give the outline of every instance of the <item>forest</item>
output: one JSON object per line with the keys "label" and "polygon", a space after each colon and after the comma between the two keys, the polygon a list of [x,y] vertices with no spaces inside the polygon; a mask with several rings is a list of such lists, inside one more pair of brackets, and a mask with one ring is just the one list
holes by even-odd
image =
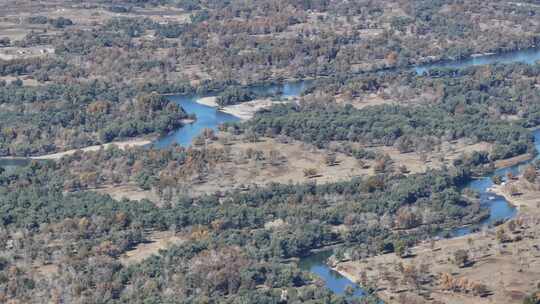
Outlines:
{"label": "forest", "polygon": [[[0,12],[0,249],[0,303],[298,303],[367,304],[380,303],[380,286],[350,279],[367,293],[358,299],[352,287],[335,294],[318,275],[300,267],[299,261],[321,250],[334,250],[328,265],[348,259],[357,263],[391,254],[400,260],[394,267],[405,274],[412,249],[429,243],[450,241],[455,231],[461,229],[503,240],[497,247],[502,252],[526,228],[499,232],[518,222],[499,220],[484,226],[491,213],[484,196],[467,186],[482,177],[498,186],[522,182],[514,173],[484,177],[503,165],[529,161],[537,155],[533,131],[540,125],[540,63],[515,63],[456,68],[435,68],[419,74],[413,68],[429,63],[536,48],[540,42],[540,7],[531,1],[434,0],[193,0],[37,1],[23,0],[6,2]],[[219,110],[255,104],[259,101],[277,101],[271,108],[262,107],[251,117],[200,131],[190,146],[103,147],[82,152],[82,148],[137,139],[157,140],[206,117],[189,114],[187,105],[175,102],[171,95],[214,97]],[[284,98],[282,92],[265,92],[265,86],[305,81],[306,88],[300,96]],[[511,191],[510,198],[523,198],[535,187],[540,163],[529,162],[526,172],[527,187]],[[24,159],[24,165],[2,165],[12,157],[45,156],[68,151],[62,158],[43,160]],[[467,252],[452,252],[450,259],[466,269],[474,245],[467,240]],[[476,284],[466,296],[473,301],[491,300],[485,285]],[[225,185],[222,180],[235,181],[234,170],[244,173],[249,184]],[[525,303],[538,303],[534,287],[519,297]],[[454,289],[442,292],[459,292],[451,276],[436,275]],[[130,195],[114,196],[125,188],[129,186]],[[291,166],[297,170],[289,175],[279,175]],[[294,158],[306,163],[303,168],[291,163]],[[412,278],[417,290],[422,277]],[[493,259],[518,255],[501,253]]]}

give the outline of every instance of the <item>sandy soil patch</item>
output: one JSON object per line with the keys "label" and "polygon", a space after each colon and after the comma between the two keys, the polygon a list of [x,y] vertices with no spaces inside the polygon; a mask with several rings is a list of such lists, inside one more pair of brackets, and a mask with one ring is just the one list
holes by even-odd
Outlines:
{"label": "sandy soil patch", "polygon": [[[327,165],[325,161],[328,151],[317,149],[310,145],[296,141],[292,141],[288,143],[281,143],[274,139],[262,138],[257,142],[252,143],[244,142],[237,138],[233,138],[225,145],[219,141],[211,142],[210,147],[227,149],[230,161],[217,164],[215,168],[211,169],[204,182],[200,183],[191,183],[187,189],[189,195],[199,195],[205,193],[213,193],[217,191],[225,191],[229,189],[242,189],[252,185],[261,186],[271,183],[285,183],[315,181],[319,183],[326,183],[349,179],[355,176],[372,174],[373,169],[369,168],[363,169],[355,158],[346,155],[342,153],[336,153],[336,165]],[[317,174],[310,177],[306,177],[304,170],[309,168],[315,170]],[[249,158],[247,154],[253,154]]]}
{"label": "sandy soil patch", "polygon": [[197,120],[195,119],[183,119],[181,122],[184,124],[190,124],[195,122]]}
{"label": "sandy soil patch", "polygon": [[[10,83],[15,80],[20,79],[23,83],[24,86],[39,86],[40,84],[38,81],[28,76],[17,77],[11,76],[2,76],[4,77],[0,77],[0,81],[3,80],[7,82],[8,83]],[[1,58],[1,54],[0,56]]]}
{"label": "sandy soil patch", "polygon": [[530,160],[533,156],[529,154],[523,154],[511,158],[500,160],[495,161],[495,167],[498,168],[503,168],[512,166]]}
{"label": "sandy soil patch", "polygon": [[412,173],[422,173],[429,169],[436,169],[440,168],[444,165],[450,166],[454,160],[465,154],[469,154],[475,151],[490,151],[492,146],[490,143],[484,142],[470,144],[464,139],[454,141],[452,142],[445,142],[438,146],[434,147],[434,151],[430,152],[417,152],[401,153],[395,146],[382,146],[366,148],[369,150],[389,155],[395,166],[404,166]]}
{"label": "sandy soil patch", "polygon": [[156,7],[149,7],[142,9],[138,9],[132,13],[127,14],[127,16],[132,17],[146,17],[151,19],[156,22],[169,22],[188,23],[192,22],[190,18],[191,14],[180,9],[173,7],[160,6]]}
{"label": "sandy soil patch", "polygon": [[211,107],[219,107],[219,105],[217,103],[217,97],[213,96],[209,96],[211,97],[203,97],[196,100],[197,103]]}
{"label": "sandy soil patch", "polygon": [[254,100],[224,107],[219,110],[223,112],[227,113],[240,118],[242,120],[249,120],[254,116],[256,112],[262,109],[270,108],[272,105],[280,103],[287,103],[283,101],[275,101],[268,99],[261,99],[259,100]]}
{"label": "sandy soil patch", "polygon": [[113,199],[117,200],[121,200],[124,198],[134,201],[140,201],[146,199],[154,203],[159,206],[160,198],[155,192],[141,189],[135,185],[109,185],[91,190],[102,194],[106,194],[110,195]]}
{"label": "sandy soil patch", "polygon": [[[522,177],[517,180],[513,180],[499,185],[495,185],[489,190],[496,194],[500,195],[504,197],[517,208],[523,212],[529,212],[532,210],[540,210],[540,185],[538,182],[534,183],[531,183],[527,181]],[[514,194],[511,192],[515,191]]]}
{"label": "sandy soil patch", "polygon": [[365,107],[372,106],[387,104],[393,104],[398,105],[396,104],[400,104],[394,100],[390,99],[386,99],[376,94],[369,94],[368,96],[360,98],[350,98],[343,94],[336,96],[336,102],[339,104],[350,104],[357,109],[361,109]]}
{"label": "sandy soil patch", "polygon": [[40,156],[36,156],[30,157],[31,159],[42,160],[56,160],[61,158],[64,156],[71,155],[79,151],[87,152],[90,151],[97,151],[101,149],[106,149],[109,147],[114,145],[120,149],[125,149],[129,147],[143,146],[152,143],[152,140],[148,139],[136,139],[134,140],[122,141],[107,143],[108,144],[96,145],[87,147],[79,149],[74,149],[62,152]]}
{"label": "sandy soil patch", "polygon": [[150,242],[139,244],[133,249],[125,252],[120,258],[120,262],[125,265],[129,265],[141,262],[143,260],[155,254],[158,254],[160,250],[166,249],[168,247],[175,244],[181,244],[184,240],[180,237],[174,233],[169,231],[162,232],[153,232],[149,238]]}
{"label": "sandy soil patch", "polygon": [[50,264],[46,265],[36,266],[35,268],[39,274],[40,274],[48,278],[49,278],[53,277],[57,272],[58,274],[59,266],[54,264],[53,264]]}
{"label": "sandy soil patch", "polygon": [[[418,301],[409,303],[458,303],[466,304],[481,303],[522,303],[523,298],[536,290],[536,284],[540,278],[540,252],[533,244],[538,241],[538,234],[536,227],[525,230],[524,234],[536,234],[533,239],[527,239],[503,245],[498,244],[494,233],[480,233],[456,239],[438,241],[433,249],[427,244],[423,244],[412,249],[414,257],[405,259],[400,258],[393,254],[382,255],[359,262],[350,262],[340,263],[335,269],[355,282],[362,282],[361,273],[365,272],[369,280],[375,280],[379,290],[378,294],[388,303],[405,303],[404,300],[416,299]],[[485,284],[492,295],[484,297],[476,296],[471,293],[451,292],[443,289],[438,280],[442,273],[449,273],[456,279],[466,279],[470,282]],[[414,265],[417,269],[423,265],[427,265],[427,271],[420,275],[431,278],[431,282],[417,288],[401,281],[405,278],[402,273],[396,269],[400,263],[406,266]],[[454,253],[461,249],[467,250],[474,265],[467,267],[461,268],[451,262],[453,258]],[[419,296],[418,294],[429,290],[430,295],[425,298]]]}
{"label": "sandy soil patch", "polygon": [[254,100],[224,107],[220,107],[217,102],[217,97],[213,96],[209,97],[205,97],[197,99],[196,102],[203,105],[220,108],[219,111],[235,116],[243,120],[249,120],[254,116],[256,112],[262,109],[269,108],[273,105],[279,103],[285,103],[282,101],[274,101],[270,99],[262,99]]}

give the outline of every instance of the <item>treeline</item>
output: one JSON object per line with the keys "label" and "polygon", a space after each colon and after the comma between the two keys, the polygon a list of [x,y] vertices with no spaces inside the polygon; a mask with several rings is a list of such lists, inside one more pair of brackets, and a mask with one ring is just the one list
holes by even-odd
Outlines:
{"label": "treeline", "polygon": [[384,100],[405,105],[414,104],[436,104],[450,114],[479,113],[492,119],[510,120],[512,116],[516,122],[527,128],[535,127],[540,124],[539,115],[540,107],[536,101],[540,97],[538,88],[540,73],[540,65],[536,64],[531,65],[516,63],[512,64],[483,66],[460,69],[443,68],[430,70],[424,75],[418,75],[413,71],[393,71],[358,75],[338,76],[318,79],[305,93],[317,96],[323,93],[330,96],[340,96],[347,102],[362,104],[362,99],[367,99],[370,95],[375,94]]}
{"label": "treeline", "polygon": [[[192,23],[156,22],[149,18],[113,18],[90,29],[70,26],[53,35],[28,34],[23,45],[53,44],[56,54],[53,58],[0,61],[0,75],[32,78],[46,85],[37,88],[21,86],[24,81],[0,82],[2,101],[12,103],[43,102],[22,107],[10,106],[3,115],[4,126],[13,127],[16,121],[42,126],[45,131],[17,129],[18,140],[8,138],[15,136],[9,129],[1,149],[3,154],[25,155],[55,151],[67,147],[81,147],[86,144],[106,140],[169,130],[175,119],[165,116],[155,126],[138,117],[122,124],[111,119],[123,112],[129,99],[141,94],[155,91],[162,93],[221,91],[218,101],[223,106],[261,97],[246,89],[247,85],[287,77],[303,78],[307,76],[338,75],[352,96],[370,93],[391,87],[379,78],[358,82],[346,76],[353,72],[413,64],[429,58],[461,57],[474,51],[505,50],[525,47],[536,43],[535,31],[524,25],[521,35],[507,37],[505,29],[495,27],[480,36],[469,16],[474,15],[490,23],[494,7],[477,6],[474,2],[449,4],[420,1],[400,2],[401,16],[394,16],[385,1],[356,6],[344,1],[329,6],[327,1],[288,1],[258,0],[249,2],[207,3],[162,3],[181,7],[192,12]],[[96,97],[92,102],[112,101],[112,115],[88,128],[83,125],[96,119],[82,114],[84,105],[67,105],[49,100],[64,99],[68,94],[77,102],[76,94]],[[485,94],[467,93],[457,98],[449,87],[447,95],[448,111],[461,111],[463,103],[475,98],[485,99]],[[499,3],[504,10],[509,23],[525,20],[523,16],[536,11],[533,7],[526,9]],[[514,154],[524,146],[520,143],[507,148],[500,146],[497,158]],[[502,101],[511,94],[502,94],[496,104],[505,113],[518,116],[520,110],[508,108]],[[160,4],[161,1],[117,3],[128,8]],[[109,92],[86,92],[86,86],[105,86]],[[451,42],[433,49],[433,37]],[[407,90],[415,91],[416,76],[405,76],[412,86]],[[531,112],[528,125],[536,124],[540,116]],[[43,17],[33,15],[31,22],[43,23]],[[107,85],[96,85],[88,79],[97,79]],[[323,13],[312,19],[311,12]],[[74,130],[73,134],[65,134],[68,127]],[[60,108],[66,108],[66,113],[58,114]],[[494,36],[498,39],[482,39]],[[527,107],[536,107],[528,102]]]}
{"label": "treeline", "polygon": [[[460,197],[458,187],[468,181],[470,173],[464,168],[443,171],[431,171],[425,174],[405,176],[401,175],[382,175],[325,185],[304,184],[274,185],[245,192],[237,190],[225,194],[225,199],[216,194],[194,198],[181,197],[174,205],[167,208],[151,208],[149,202],[126,204],[108,199],[99,202],[101,196],[88,192],[57,195],[63,192],[63,185],[73,177],[59,173],[59,168],[70,164],[35,163],[15,171],[7,171],[2,173],[3,207],[3,225],[39,230],[41,224],[59,222],[66,218],[100,216],[110,218],[119,212],[126,213],[126,223],[135,223],[144,228],[167,229],[173,225],[179,229],[190,226],[212,226],[217,231],[231,229],[260,229],[268,220],[281,219],[288,223],[295,223],[316,221],[327,227],[344,224],[354,226],[355,220],[347,220],[349,214],[359,214],[358,224],[362,223],[361,214],[386,215],[390,220],[387,229],[398,225],[393,218],[403,207],[413,213],[418,212],[422,221],[415,223],[407,224],[405,228],[414,228],[421,224],[454,225],[473,220],[478,214],[479,206]],[[282,252],[283,257],[299,256],[306,253],[309,249],[333,242],[339,236],[331,229],[314,234],[314,244]],[[431,210],[434,218],[422,218],[419,213],[423,209]],[[307,208],[311,203],[320,206],[316,211]],[[297,228],[289,226],[291,234]],[[312,229],[321,229],[315,224]],[[20,186],[27,183],[26,189]],[[443,213],[444,217],[434,216]],[[210,224],[219,222],[217,226]],[[356,234],[355,238],[363,236]]]}
{"label": "treeline", "polygon": [[64,28],[64,27],[73,25],[73,21],[71,19],[63,17],[53,18],[49,18],[45,16],[41,15],[35,15],[37,16],[32,16],[27,18],[26,21],[27,22],[31,24],[49,24],[54,27],[57,28]]}
{"label": "treeline", "polygon": [[323,147],[333,141],[347,141],[373,145],[401,145],[400,150],[406,152],[417,149],[413,146],[416,139],[432,136],[449,141],[461,138],[467,138],[494,143],[495,147],[490,156],[492,160],[501,159],[525,153],[534,151],[533,140],[530,131],[518,125],[502,121],[488,119],[481,113],[468,113],[453,115],[439,106],[415,106],[409,107],[384,105],[369,107],[359,110],[350,106],[320,105],[308,104],[304,106],[288,105],[277,105],[269,110],[258,113],[255,118],[238,127],[244,130],[252,131],[262,135],[270,136],[285,135]]}
{"label": "treeline", "polygon": [[[159,70],[164,78],[175,77],[181,72],[189,80],[199,80],[209,73],[213,80],[222,81],[238,80],[242,85],[284,77],[303,78],[313,76],[345,75],[352,72],[376,70],[392,67],[403,67],[433,60],[463,58],[474,53],[497,52],[521,49],[538,45],[539,39],[533,18],[540,13],[535,6],[518,6],[499,1],[485,5],[480,1],[459,2],[423,1],[403,1],[397,5],[391,1],[338,1],[329,6],[330,1],[298,1],[255,0],[247,1],[214,2],[182,1],[119,2],[114,5],[115,11],[136,14],[139,7],[158,5],[181,7],[189,12],[191,22],[170,21],[157,23],[150,18],[115,17],[90,29],[68,28],[45,42],[54,45],[57,53],[67,60],[79,56],[82,61],[89,63],[87,72],[102,75],[117,74],[121,69],[123,75],[138,75],[132,72],[135,65],[147,70]],[[96,63],[101,60],[120,60],[114,72]],[[40,44],[44,42],[30,37],[24,45]],[[138,56],[118,56],[122,52],[138,53]],[[138,64],[119,64],[128,58]],[[180,67],[189,67],[190,72],[182,71]],[[519,26],[521,30],[517,35],[513,29]],[[38,21],[43,22],[43,17],[33,16]]]}

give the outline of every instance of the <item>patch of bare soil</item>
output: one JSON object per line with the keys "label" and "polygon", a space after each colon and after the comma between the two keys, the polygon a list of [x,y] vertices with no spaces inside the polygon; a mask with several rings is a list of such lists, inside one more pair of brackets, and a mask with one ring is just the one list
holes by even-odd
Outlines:
{"label": "patch of bare soil", "polygon": [[242,120],[247,120],[252,119],[256,112],[262,109],[270,108],[273,104],[284,103],[287,101],[275,101],[268,99],[261,99],[259,100],[254,100],[224,107],[220,108],[220,111],[227,113],[240,118]]}
{"label": "patch of bare soil", "polygon": [[286,101],[274,101],[270,99],[262,99],[254,100],[237,104],[221,107],[217,104],[216,97],[212,96],[213,97],[207,97],[201,98],[196,100],[197,103],[212,107],[218,107],[220,111],[237,117],[243,120],[249,120],[254,116],[256,112],[262,109],[269,108],[273,105],[279,103],[283,103]]}
{"label": "patch of bare soil", "polygon": [[132,140],[122,141],[107,143],[108,144],[96,145],[87,147],[79,149],[74,149],[62,152],[51,154],[31,157],[32,159],[45,160],[56,160],[61,158],[64,156],[70,155],[80,151],[86,152],[91,151],[97,151],[101,149],[106,149],[109,147],[114,145],[120,149],[125,149],[129,147],[144,146],[149,144],[153,141],[149,139],[134,139]]}
{"label": "patch of bare soil", "polygon": [[[24,86],[39,86],[40,84],[38,81],[28,76],[19,77],[9,76],[2,76],[4,77],[0,77],[0,81],[6,81],[7,83],[11,83],[11,82],[16,80],[19,79],[22,81]],[[0,54],[0,59],[3,59],[1,58],[2,56],[0,52]]]}
{"label": "patch of bare soil", "polygon": [[128,265],[140,262],[145,259],[155,254],[159,254],[159,250],[163,250],[172,245],[181,244],[184,240],[173,232],[167,231],[162,232],[153,232],[149,238],[149,242],[140,244],[133,249],[125,252],[120,258],[120,262],[125,265]]}
{"label": "patch of bare soil", "polygon": [[490,151],[492,147],[490,143],[483,142],[472,144],[468,143],[467,140],[463,139],[451,142],[443,142],[442,144],[432,147],[433,151],[401,153],[396,146],[385,146],[371,147],[366,149],[376,152],[386,154],[391,158],[395,166],[404,166],[412,173],[422,173],[429,169],[436,169],[440,168],[444,165],[450,166],[454,160],[463,155],[469,154],[475,151]]}
{"label": "patch of bare soil", "polygon": [[523,154],[510,158],[501,160],[497,160],[495,163],[495,167],[498,168],[502,168],[511,166],[530,160],[533,156],[529,154]]}
{"label": "patch of bare soil", "polygon": [[[230,161],[221,164],[206,176],[205,182],[190,186],[191,194],[209,193],[252,185],[260,186],[271,183],[282,183],[314,181],[321,183],[334,182],[351,178],[355,176],[371,174],[372,168],[362,168],[356,159],[341,153],[335,153],[335,162],[330,164],[326,160],[328,152],[297,141],[293,141],[286,143],[281,143],[274,139],[263,138],[256,142],[244,142],[238,139],[230,140],[228,144],[217,142],[212,143],[211,146],[229,149]],[[313,170],[312,174],[306,174],[307,169]]]}
{"label": "patch of bare soil", "polygon": [[365,107],[372,106],[388,104],[397,104],[399,103],[392,99],[386,99],[377,94],[371,94],[365,97],[357,98],[351,98],[345,95],[340,95],[336,96],[336,102],[339,104],[350,104],[354,107],[360,109]]}
{"label": "patch of bare soil", "polygon": [[121,200],[125,198],[134,201],[138,201],[146,199],[154,203],[159,206],[160,199],[158,195],[154,192],[149,190],[143,190],[136,186],[137,185],[128,184],[126,185],[109,185],[90,190],[103,194],[109,194],[113,199],[117,200]]}
{"label": "patch of bare soil", "polygon": [[518,209],[528,212],[540,210],[540,183],[537,181],[533,183],[529,182],[522,177],[505,182],[500,185],[495,185],[489,190],[494,193],[503,196]]}
{"label": "patch of bare soil", "polygon": [[55,274],[57,273],[59,268],[58,265],[53,264],[50,264],[46,265],[36,266],[36,269],[38,273],[48,278],[50,278]]}

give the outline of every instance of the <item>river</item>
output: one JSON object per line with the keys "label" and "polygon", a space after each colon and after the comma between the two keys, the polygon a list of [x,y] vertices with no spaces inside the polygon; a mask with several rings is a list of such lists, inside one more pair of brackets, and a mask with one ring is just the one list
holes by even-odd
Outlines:
{"label": "river", "polygon": [[[519,174],[522,168],[533,160],[512,166],[499,169],[487,176],[473,180],[466,186],[478,192],[481,204],[490,210],[489,217],[480,223],[480,227],[492,224],[498,221],[512,218],[517,214],[517,210],[503,197],[490,192],[489,189],[493,186],[492,177],[495,175],[505,176],[510,172],[515,175]],[[312,272],[324,280],[327,288],[339,295],[346,295],[345,291],[348,285],[354,289],[354,296],[358,297],[364,294],[360,286],[333,270],[327,264],[328,257],[332,255],[333,250],[317,252],[299,260],[299,267],[304,270]],[[416,73],[421,74],[432,68],[465,68],[471,66],[498,63],[507,63],[520,62],[530,64],[534,63],[540,59],[540,49],[529,50],[531,49],[504,54],[480,56],[452,62],[449,61],[420,66],[415,68]],[[451,233],[452,236],[462,236],[473,232],[470,227],[456,228]],[[535,143],[536,149],[539,153],[535,160],[540,159],[540,128],[534,131]]]}
{"label": "river", "polygon": [[[192,96],[171,96],[170,98],[175,101],[185,109],[188,114],[195,114],[197,118],[195,122],[188,124],[177,130],[158,139],[152,146],[159,148],[164,148],[176,143],[182,146],[189,146],[193,140],[197,136],[206,128],[216,130],[221,123],[240,121],[237,117],[221,112],[216,108],[203,105],[195,101],[202,96],[190,95]],[[300,259],[298,267],[316,274],[324,280],[327,288],[339,295],[344,295],[347,286],[351,286],[355,289],[353,296],[363,296],[363,291],[359,286],[331,269],[326,263],[327,258],[333,253],[329,251],[322,251]],[[415,71],[420,74],[432,68],[448,67],[453,68],[463,68],[476,65],[519,62],[531,64],[540,59],[540,49],[528,49],[503,54],[472,57],[464,60],[439,62],[415,67]],[[488,190],[493,184],[491,179],[492,175],[471,181],[467,186],[477,191],[480,195],[481,203],[490,209],[490,216],[480,224],[487,225],[499,220],[511,218],[516,215],[516,210],[504,198],[491,193]],[[309,81],[297,81],[274,85],[254,86],[254,90],[260,93],[273,94],[278,98],[290,98],[298,97],[305,88],[309,85]],[[494,174],[505,176],[507,172],[518,173],[523,164],[497,170]],[[466,227],[454,230],[451,235],[464,235],[470,233],[471,229]],[[540,129],[534,132],[536,147],[540,153]],[[19,165],[8,160],[1,160],[0,166]]]}
{"label": "river", "polygon": [[[540,154],[535,159],[512,166],[499,169],[487,176],[473,180],[465,186],[478,192],[480,196],[480,200],[481,204],[490,210],[490,216],[481,222],[479,226],[484,226],[492,224],[498,221],[512,218],[517,214],[517,210],[503,197],[489,192],[489,188],[493,187],[492,177],[495,175],[505,176],[510,172],[515,175],[519,174],[522,169],[528,164],[535,160],[540,159]],[[321,251],[300,259],[299,264],[300,268],[316,274],[324,280],[327,288],[340,295],[346,295],[344,292],[349,285],[355,289],[353,296],[363,296],[363,291],[359,286],[332,269],[326,263],[329,256],[333,255],[333,249]],[[468,227],[454,229],[451,233],[453,237],[466,235],[472,232],[472,229]],[[540,152],[540,128],[534,131],[536,151]]]}
{"label": "river", "polygon": [[[227,122],[234,122],[240,120],[235,116],[221,112],[217,108],[204,105],[197,103],[196,100],[206,96],[188,95],[176,95],[170,97],[185,109],[188,114],[195,114],[197,118],[195,122],[188,124],[181,128],[157,140],[152,146],[159,148],[164,148],[176,143],[182,146],[188,146],[192,143],[193,139],[201,133],[203,129],[208,128],[216,130],[220,124]],[[499,54],[477,56],[455,61],[442,61],[418,66],[413,68],[416,73],[421,74],[433,68],[464,68],[472,66],[499,63],[503,64],[516,62],[532,64],[540,59],[540,49],[526,49],[517,51]],[[306,80],[304,81],[291,81],[273,85],[255,85],[250,89],[259,94],[273,95],[279,98],[294,98],[299,96],[302,92],[312,81]]]}
{"label": "river", "polygon": [[[207,96],[187,95],[176,95],[169,97],[179,104],[189,114],[196,114],[196,119],[193,123],[187,124],[181,128],[162,137],[152,144],[157,148],[164,148],[176,143],[182,146],[189,146],[195,137],[201,134],[202,130],[206,128],[217,130],[218,126],[227,122],[235,122],[241,120],[232,115],[220,111],[216,108],[197,103],[197,100]],[[309,80],[305,81],[286,82],[282,84],[270,85],[263,85],[255,86],[251,89],[258,94],[271,95],[278,99],[282,99],[298,97],[309,84]]]}
{"label": "river", "polygon": [[[175,95],[170,97],[185,109],[188,114],[195,114],[197,118],[195,122],[188,124],[177,130],[157,140],[152,146],[159,148],[164,148],[176,143],[182,146],[189,146],[195,137],[201,133],[203,129],[208,128],[216,130],[220,124],[227,122],[234,122],[240,120],[235,116],[221,112],[217,108],[204,105],[197,103],[196,100],[206,96],[188,95]],[[464,68],[472,66],[500,63],[503,64],[521,62],[519,63],[533,64],[540,59],[540,49],[527,49],[498,54],[476,56],[454,61],[443,61],[417,66],[412,69],[418,74],[422,74],[430,69],[437,68]],[[281,84],[269,85],[256,85],[251,88],[255,93],[262,94],[273,95],[278,98],[294,98],[299,96],[302,92],[313,80],[306,80],[304,81],[289,81]]]}
{"label": "river", "polygon": [[533,64],[540,59],[540,49],[536,48],[530,48],[516,51],[497,54],[490,54],[477,56],[473,56],[460,60],[451,61],[451,60],[437,62],[421,65],[413,68],[418,74],[422,74],[430,69],[437,68],[452,68],[457,69],[466,68],[472,66],[494,64],[522,63]]}

